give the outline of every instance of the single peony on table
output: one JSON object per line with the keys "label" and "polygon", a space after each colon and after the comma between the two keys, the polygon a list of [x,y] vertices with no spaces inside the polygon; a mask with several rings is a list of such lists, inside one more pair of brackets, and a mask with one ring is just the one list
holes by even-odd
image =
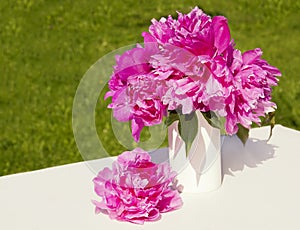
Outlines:
{"label": "single peony on table", "polygon": [[138,224],[142,224],[146,221],[155,221],[161,219],[161,213],[167,212],[178,209],[182,206],[182,201],[179,195],[179,191],[176,187],[175,180],[176,173],[172,171],[168,163],[156,164],[151,161],[151,157],[148,152],[138,148],[132,151],[127,151],[118,156],[117,160],[113,164],[112,169],[106,168],[99,172],[97,176],[93,180],[96,194],[103,200],[93,202],[96,207],[96,213],[101,213],[108,214],[111,219],[116,219],[122,221],[126,221]]}

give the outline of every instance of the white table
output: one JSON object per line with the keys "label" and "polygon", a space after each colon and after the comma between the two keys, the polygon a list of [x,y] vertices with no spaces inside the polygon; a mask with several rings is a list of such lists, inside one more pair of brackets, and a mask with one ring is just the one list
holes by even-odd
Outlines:
{"label": "white table", "polygon": [[[269,127],[251,130],[251,138],[244,147],[236,137],[228,137],[225,141],[222,152],[224,177],[222,187],[216,191],[199,195],[192,195],[182,194],[184,205],[180,210],[164,214],[159,222],[147,223],[142,226],[110,220],[106,215],[100,214],[96,215],[91,200],[97,198],[93,191],[93,185],[92,180],[95,175],[84,162],[55,167],[31,172],[0,177],[0,230],[48,230],[60,229],[65,230],[112,229],[193,229],[216,230],[267,230],[300,229],[300,132],[278,125],[274,129],[273,136],[268,144],[264,141],[268,136]],[[112,161],[109,159],[101,159],[101,164],[105,165]]]}

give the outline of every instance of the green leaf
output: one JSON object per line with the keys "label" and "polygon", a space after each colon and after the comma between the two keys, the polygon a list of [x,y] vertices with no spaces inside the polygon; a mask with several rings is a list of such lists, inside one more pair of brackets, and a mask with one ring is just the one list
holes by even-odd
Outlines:
{"label": "green leaf", "polygon": [[269,137],[267,141],[269,141],[271,137],[273,132],[273,128],[274,128],[276,122],[275,121],[275,112],[272,118],[271,117],[270,126],[270,132]]}
{"label": "green leaf", "polygon": [[276,121],[275,120],[275,112],[271,112],[267,114],[262,123],[262,125],[270,125],[270,133],[267,141],[269,141],[272,135],[273,129],[275,125]]}
{"label": "green leaf", "polygon": [[240,139],[243,144],[244,145],[245,145],[249,136],[249,129],[246,128],[239,124],[238,126],[238,130],[237,135],[239,139]]}
{"label": "green leaf", "polygon": [[217,116],[214,112],[210,111],[208,112],[202,112],[202,113],[204,117],[207,121],[212,127],[220,129],[220,134],[222,135],[226,135],[227,133],[225,129],[225,124],[226,120],[225,117],[221,117]]}
{"label": "green leaf", "polygon": [[193,113],[187,115],[179,114],[178,115],[180,119],[179,118],[179,123],[178,127],[180,135],[185,143],[186,147],[186,154],[187,156],[191,148],[193,142],[197,134],[198,130],[198,120],[196,115],[195,112],[191,112]]}
{"label": "green leaf", "polygon": [[179,120],[179,116],[177,112],[175,111],[169,111],[169,114],[165,121],[165,125],[168,127],[169,126],[175,121]]}

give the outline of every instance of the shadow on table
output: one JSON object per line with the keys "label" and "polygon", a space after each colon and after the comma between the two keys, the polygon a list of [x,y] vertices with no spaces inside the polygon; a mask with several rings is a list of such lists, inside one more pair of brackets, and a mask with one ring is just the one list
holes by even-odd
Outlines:
{"label": "shadow on table", "polygon": [[222,164],[223,176],[228,175],[234,176],[234,172],[239,171],[243,171],[245,167],[253,168],[257,167],[262,164],[266,161],[270,159],[274,158],[274,154],[275,152],[276,146],[270,144],[266,141],[261,140],[252,138],[249,138],[245,146],[241,142],[236,136],[226,138],[222,146]]}

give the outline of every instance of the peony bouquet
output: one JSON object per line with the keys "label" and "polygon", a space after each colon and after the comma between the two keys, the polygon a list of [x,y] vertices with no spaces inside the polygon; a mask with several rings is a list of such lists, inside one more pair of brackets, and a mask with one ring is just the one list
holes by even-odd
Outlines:
{"label": "peony bouquet", "polygon": [[113,73],[109,82],[109,90],[104,98],[112,97],[112,102],[108,105],[113,111],[113,116],[120,122],[131,122],[132,135],[135,141],[139,141],[143,127],[157,125],[164,121],[171,122],[182,117],[186,120],[197,110],[201,111],[210,124],[219,128],[226,134],[237,134],[244,143],[247,139],[249,129],[253,123],[260,125],[265,121],[271,121],[272,115],[276,108],[276,104],[271,101],[272,86],[276,86],[278,82],[277,76],[281,75],[280,71],[262,58],[262,50],[258,48],[244,52],[237,49],[231,37],[227,19],[222,16],[211,17],[195,6],[189,14],[178,13],[178,20],[171,17],[162,18],[158,21],[153,19],[148,31],[142,33],[144,40],[144,45],[139,45],[117,57]]}

